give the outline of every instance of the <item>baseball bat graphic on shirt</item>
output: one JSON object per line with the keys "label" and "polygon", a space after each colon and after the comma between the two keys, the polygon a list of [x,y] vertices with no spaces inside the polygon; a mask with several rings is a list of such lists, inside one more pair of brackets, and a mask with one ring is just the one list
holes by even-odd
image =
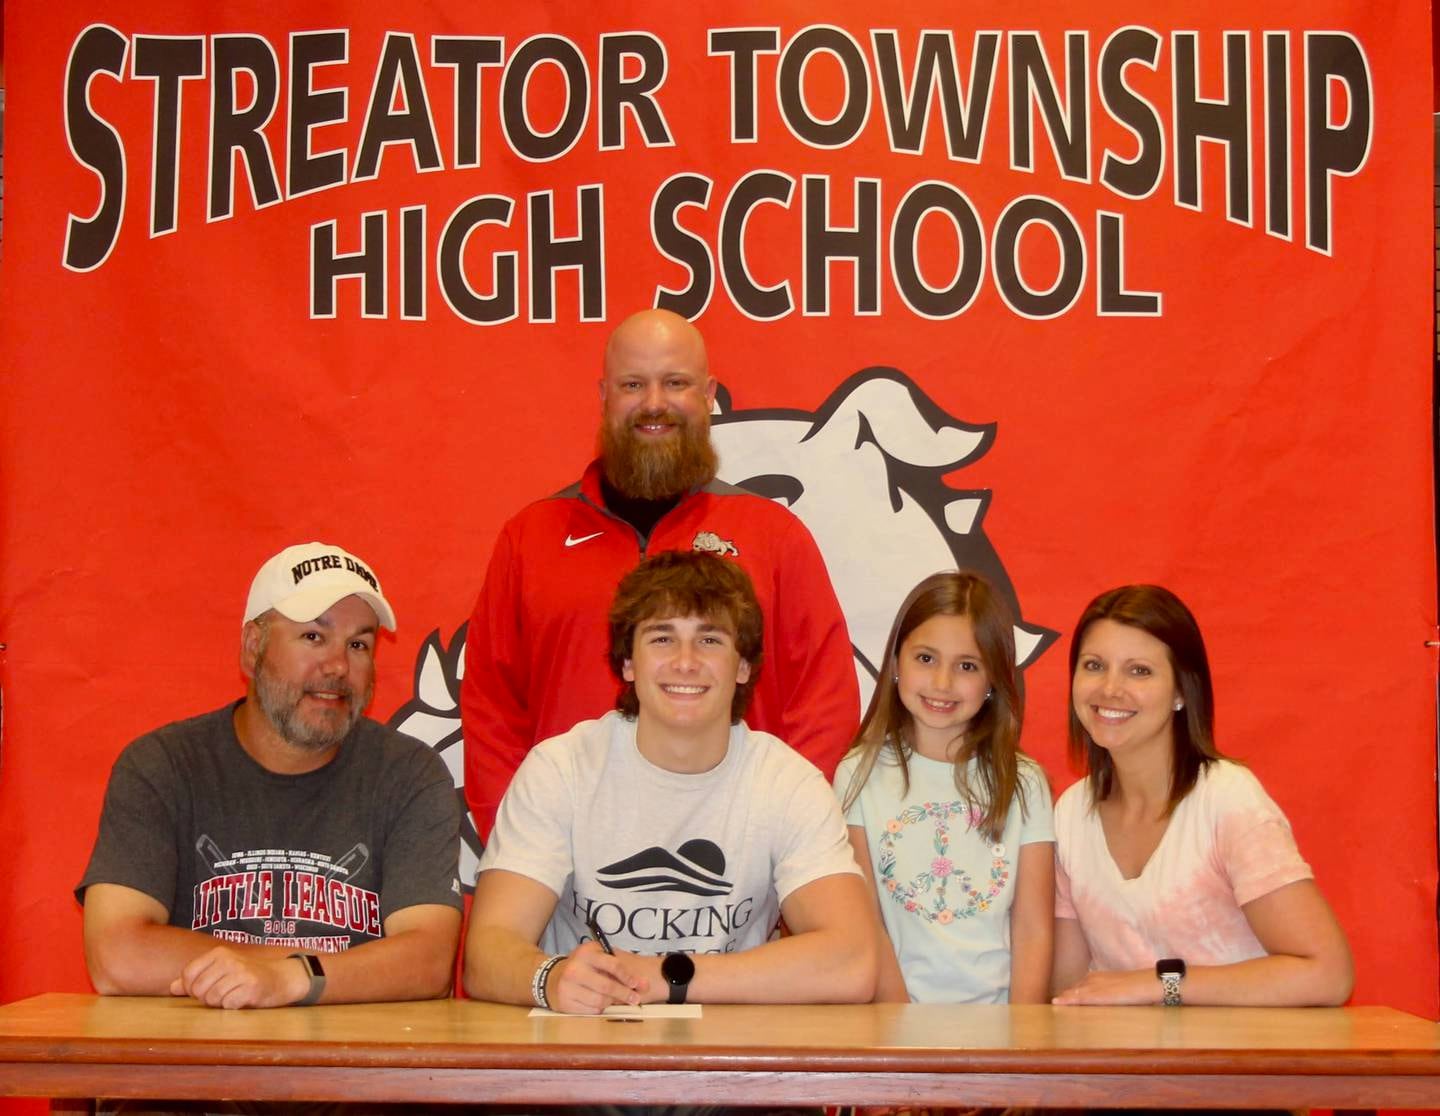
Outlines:
{"label": "baseball bat graphic on shirt", "polygon": [[220,862],[226,859],[222,851],[213,839],[206,834],[202,834],[195,843],[195,848],[201,859],[210,870],[212,875],[220,874]]}
{"label": "baseball bat graphic on shirt", "polygon": [[352,877],[361,871],[368,861],[369,855],[368,847],[363,843],[357,842],[354,846],[329,866],[322,874],[328,878],[334,878],[338,875],[342,875],[347,878]]}

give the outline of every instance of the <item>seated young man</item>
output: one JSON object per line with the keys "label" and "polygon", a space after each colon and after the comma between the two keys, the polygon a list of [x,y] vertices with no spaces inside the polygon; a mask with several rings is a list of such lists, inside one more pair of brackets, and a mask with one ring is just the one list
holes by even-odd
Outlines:
{"label": "seated young man", "polygon": [[[625,685],[616,710],[538,745],[525,759],[506,793],[480,867],[465,950],[464,984],[474,998],[594,1014],[613,1004],[660,1002],[866,1002],[874,994],[874,903],[866,894],[834,795],[817,769],[774,736],[750,731],[740,720],[760,666],[762,618],[749,578],[739,565],[704,553],[670,552],[646,560],[621,581],[610,612],[610,660]],[[768,941],[782,913],[790,935]]]}

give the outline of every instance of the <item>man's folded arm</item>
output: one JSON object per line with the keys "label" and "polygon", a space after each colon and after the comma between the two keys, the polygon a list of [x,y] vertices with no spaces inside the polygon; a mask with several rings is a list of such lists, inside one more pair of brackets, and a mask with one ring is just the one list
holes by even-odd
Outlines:
{"label": "man's folded arm", "polygon": [[[304,950],[278,945],[225,943],[205,933],[169,926],[164,906],[148,895],[123,885],[93,884],[85,890],[84,940],[87,964],[96,990],[107,995],[190,995],[214,1007],[272,1007],[295,1003],[307,994],[310,980],[303,966],[290,955]],[[384,920],[385,937],[338,953],[319,954],[327,982],[319,1002],[333,1003],[432,998],[445,995],[449,990],[460,926],[460,912],[442,904],[419,904],[395,912]]]}
{"label": "man's folded arm", "polygon": [[[83,932],[85,956],[91,980],[98,992],[105,995],[166,995],[184,967],[220,944],[212,935],[168,925],[168,913],[162,903],[143,892],[120,884],[93,883],[84,890]],[[236,952],[254,956],[284,958],[288,951],[275,946],[231,945]]]}
{"label": "man's folded arm", "polygon": [[[547,957],[536,944],[553,914],[558,898],[548,887],[522,874],[502,869],[482,871],[477,884],[466,945],[464,976],[466,992],[473,998],[523,1005],[533,1003],[532,980]],[[546,982],[546,998],[552,1009],[572,1013],[598,1013],[611,1003],[639,1003],[650,988],[660,986],[657,959],[605,953],[594,942],[583,943],[550,969]],[[658,970],[653,981],[646,973],[650,967]]]}
{"label": "man's folded arm", "polygon": [[476,883],[464,953],[463,981],[466,992],[471,998],[522,1005],[532,1003],[531,979],[545,957],[537,944],[558,902],[556,894],[544,885],[522,874],[501,869],[481,871]]}
{"label": "man's folded arm", "polygon": [[461,925],[461,911],[443,904],[417,904],[396,911],[383,920],[385,937],[354,946],[341,952],[320,955],[328,979],[320,1003],[370,1002],[438,998],[450,993]]}
{"label": "man's folded arm", "polygon": [[867,1002],[873,997],[876,983],[876,948],[874,919],[867,905],[873,906],[860,874],[838,873],[816,879],[795,889],[781,905],[789,935],[739,953],[698,956],[688,998],[698,1003],[822,1003]]}

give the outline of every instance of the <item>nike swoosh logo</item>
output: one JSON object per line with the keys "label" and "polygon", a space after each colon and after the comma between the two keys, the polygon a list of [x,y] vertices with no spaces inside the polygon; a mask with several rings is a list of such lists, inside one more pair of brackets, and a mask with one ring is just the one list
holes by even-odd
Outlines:
{"label": "nike swoosh logo", "polygon": [[598,537],[605,532],[599,531],[582,537],[577,538],[567,535],[564,544],[567,548],[575,546],[594,538]]}

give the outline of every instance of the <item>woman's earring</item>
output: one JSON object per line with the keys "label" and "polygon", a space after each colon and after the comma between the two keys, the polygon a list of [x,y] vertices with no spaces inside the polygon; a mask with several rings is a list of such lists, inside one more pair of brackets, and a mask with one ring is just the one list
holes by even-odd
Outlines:
{"label": "woman's earring", "polygon": [[1184,703],[1182,699],[1177,698],[1174,703],[1174,711],[1177,712],[1181,711],[1184,707]]}
{"label": "woman's earring", "polygon": [[989,688],[991,689],[987,689],[984,699],[988,701],[993,695],[993,688]]}

